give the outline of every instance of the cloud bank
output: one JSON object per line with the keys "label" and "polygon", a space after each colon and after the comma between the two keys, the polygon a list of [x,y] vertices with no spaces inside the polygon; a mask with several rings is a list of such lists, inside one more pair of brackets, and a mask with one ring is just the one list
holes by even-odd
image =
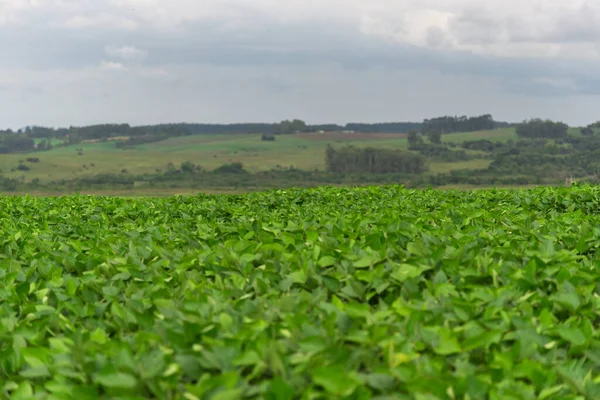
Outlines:
{"label": "cloud bank", "polygon": [[600,91],[600,3],[594,1],[530,0],[369,0],[169,0],[0,0],[0,125],[17,128],[27,124],[64,125],[109,122],[149,123],[183,121],[211,122],[270,121],[286,118],[302,118],[312,122],[416,120],[437,115],[491,113],[498,119],[519,120],[530,117],[548,117],[579,125],[600,119],[596,112]]}

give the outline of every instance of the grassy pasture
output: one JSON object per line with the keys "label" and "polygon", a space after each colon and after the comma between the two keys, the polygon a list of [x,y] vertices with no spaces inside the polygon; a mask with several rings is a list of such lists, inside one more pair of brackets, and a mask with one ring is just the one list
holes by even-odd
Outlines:
{"label": "grassy pasture", "polygon": [[[159,169],[164,170],[170,162],[177,166],[184,161],[190,161],[207,169],[212,169],[229,162],[242,162],[249,171],[267,170],[277,166],[291,166],[301,169],[311,170],[324,168],[324,152],[328,143],[337,146],[352,145],[361,147],[370,146],[403,149],[407,148],[406,134],[313,133],[315,134],[281,135],[273,142],[260,141],[260,135],[249,134],[200,135],[174,138],[159,142],[141,145],[131,149],[117,149],[112,141],[87,143],[66,147],[60,147],[46,152],[34,153],[42,161],[38,164],[27,164],[32,170],[24,172],[15,169],[20,160],[25,160],[29,155],[19,154],[0,155],[0,168],[5,176],[30,181],[37,178],[42,182],[105,173],[119,173],[124,170],[132,174],[152,173]],[[443,137],[444,141],[459,142],[484,138],[492,140],[507,140],[516,137],[512,129],[499,129],[494,131],[450,134]],[[468,163],[431,163],[432,171],[437,172],[466,168],[479,168],[486,163],[478,161]],[[83,149],[83,155],[78,155],[77,149]]]}

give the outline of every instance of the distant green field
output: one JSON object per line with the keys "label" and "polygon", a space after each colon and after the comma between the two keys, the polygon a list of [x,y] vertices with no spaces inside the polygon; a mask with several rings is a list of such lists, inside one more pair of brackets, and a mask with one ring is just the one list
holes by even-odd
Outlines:
{"label": "distant green field", "polygon": [[[260,136],[255,134],[203,135],[180,137],[154,143],[137,146],[133,149],[123,150],[116,148],[114,142],[85,143],[67,147],[59,147],[50,151],[34,153],[42,161],[38,164],[28,164],[30,171],[20,171],[15,168],[28,157],[23,154],[0,155],[0,168],[5,176],[30,181],[36,178],[43,182],[61,179],[68,179],[101,173],[120,173],[125,170],[131,174],[154,173],[157,169],[165,170],[170,162],[176,166],[185,161],[190,161],[207,169],[213,169],[228,162],[242,162],[247,169],[254,172],[271,169],[277,166],[287,167],[292,166],[297,168],[311,170],[324,168],[324,154],[327,144],[338,146],[348,145],[381,147],[403,149],[407,148],[406,134],[372,134],[332,133],[318,134],[279,135],[274,142],[261,141]],[[444,135],[443,141],[458,142],[485,138],[502,141],[517,138],[513,129],[497,129],[499,130]],[[432,172],[444,172],[452,169],[481,168],[487,166],[480,159],[475,162],[459,163],[431,163]],[[83,149],[83,154],[79,155],[78,149]]]}
{"label": "distant green field", "polygon": [[443,142],[453,142],[457,143],[469,140],[475,140],[488,139],[488,140],[505,142],[511,139],[515,140],[519,138],[518,137],[515,132],[515,128],[503,128],[501,129],[472,132],[457,133],[444,135],[442,137]]}
{"label": "distant green field", "polygon": [[42,138],[35,138],[33,139],[35,143],[39,143],[45,141],[47,144],[48,142],[53,146],[63,144],[63,140],[62,139],[52,138],[48,139]]}

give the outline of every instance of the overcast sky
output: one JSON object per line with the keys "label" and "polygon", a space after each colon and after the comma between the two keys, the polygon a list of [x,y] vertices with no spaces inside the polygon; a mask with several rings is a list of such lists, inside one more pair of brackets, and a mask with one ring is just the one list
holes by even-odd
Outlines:
{"label": "overcast sky", "polygon": [[438,115],[491,113],[496,119],[516,121],[531,117],[559,119],[572,124],[586,124],[600,119],[600,1],[559,0],[0,0],[0,127],[18,128],[30,124],[61,126],[111,122],[148,123],[173,122],[267,122],[299,117],[310,123],[418,120]]}

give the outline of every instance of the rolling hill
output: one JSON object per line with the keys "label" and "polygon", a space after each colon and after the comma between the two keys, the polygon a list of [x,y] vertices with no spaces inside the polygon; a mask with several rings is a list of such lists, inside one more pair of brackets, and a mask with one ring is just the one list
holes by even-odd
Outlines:
{"label": "rolling hill", "polygon": [[[48,151],[25,154],[12,154],[0,155],[0,169],[5,177],[16,178],[29,182],[36,179],[43,182],[72,178],[103,173],[130,173],[134,174],[151,173],[168,168],[169,162],[178,167],[182,162],[189,161],[206,169],[213,169],[230,162],[240,162],[250,171],[268,170],[280,166],[311,170],[324,168],[324,151],[327,145],[341,146],[345,145],[381,147],[403,149],[407,148],[406,134],[372,133],[339,133],[320,133],[285,135],[278,135],[275,141],[262,141],[260,134],[243,134],[197,135],[178,137],[125,149],[116,148],[114,141],[91,142],[65,147],[57,147]],[[445,142],[461,142],[467,140],[487,139],[495,141],[505,141],[518,138],[513,128],[502,128],[497,130],[450,134],[442,136]],[[480,168],[485,167],[486,160],[474,160],[460,163],[431,163],[431,172],[441,172],[453,169]],[[31,156],[39,158],[39,163],[27,163],[26,159]],[[25,163],[30,170],[24,171],[17,168],[20,163]]]}

